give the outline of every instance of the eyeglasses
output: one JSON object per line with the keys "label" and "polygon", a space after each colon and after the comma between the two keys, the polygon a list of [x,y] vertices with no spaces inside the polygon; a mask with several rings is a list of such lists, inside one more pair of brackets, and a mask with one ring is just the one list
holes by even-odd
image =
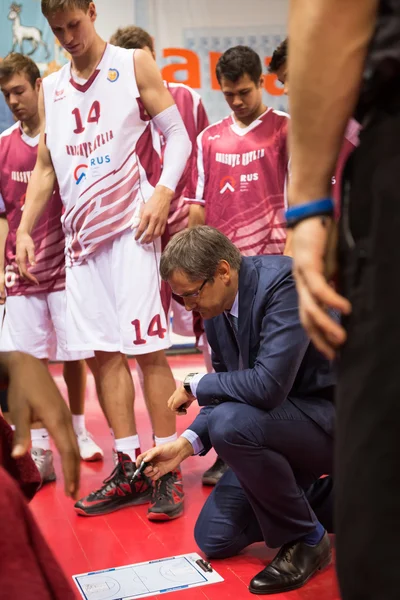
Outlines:
{"label": "eyeglasses", "polygon": [[206,283],[210,281],[210,279],[205,279],[202,284],[197,291],[196,291],[192,293],[184,294],[181,295],[175,294],[185,299],[186,298],[196,298],[200,296],[201,292],[206,284]]}

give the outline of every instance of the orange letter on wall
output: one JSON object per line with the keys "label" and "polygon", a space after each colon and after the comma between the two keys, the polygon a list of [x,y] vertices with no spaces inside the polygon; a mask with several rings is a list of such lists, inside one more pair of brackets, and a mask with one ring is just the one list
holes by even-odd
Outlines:
{"label": "orange letter on wall", "polygon": [[[200,67],[199,59],[196,53],[190,50],[179,48],[166,48],[162,50],[163,57],[167,58],[171,56],[185,59],[185,62],[174,63],[163,67],[161,71],[163,78],[167,81],[173,83],[183,83],[193,88],[201,88]],[[187,78],[183,80],[179,80],[175,77],[175,73],[181,71],[187,71]]]}
{"label": "orange letter on wall", "polygon": [[223,53],[212,51],[209,52],[210,72],[211,86],[212,90],[219,90],[220,88],[217,77],[216,76],[216,66],[219,59],[222,54]]}
{"label": "orange letter on wall", "polygon": [[[277,86],[277,76],[274,74],[266,74],[264,77],[264,86],[267,93],[273,96],[279,96],[283,95],[284,91],[282,87],[279,87],[279,83]],[[265,57],[265,64],[267,68],[271,61],[271,57]]]}

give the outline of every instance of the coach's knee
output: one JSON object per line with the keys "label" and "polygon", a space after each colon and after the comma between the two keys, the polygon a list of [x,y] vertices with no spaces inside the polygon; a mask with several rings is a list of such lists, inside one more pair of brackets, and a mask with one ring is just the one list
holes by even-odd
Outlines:
{"label": "coach's knee", "polygon": [[208,424],[210,439],[213,447],[221,458],[226,458],[226,451],[229,455],[236,450],[240,451],[240,446],[246,443],[248,437],[246,433],[247,429],[245,414],[247,408],[238,403],[229,402],[218,405],[211,413],[208,417]]}

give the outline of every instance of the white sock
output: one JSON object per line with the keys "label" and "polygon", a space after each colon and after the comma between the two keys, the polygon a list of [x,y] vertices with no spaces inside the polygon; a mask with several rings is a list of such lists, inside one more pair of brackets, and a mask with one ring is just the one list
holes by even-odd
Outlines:
{"label": "white sock", "polygon": [[36,448],[40,448],[44,450],[50,450],[50,440],[48,432],[45,428],[31,430],[31,435],[32,447]]}
{"label": "white sock", "polygon": [[136,462],[136,459],[140,452],[137,451],[140,449],[139,435],[134,435],[125,438],[115,439],[115,450],[118,452],[122,452],[130,457],[133,462]]}
{"label": "white sock", "polygon": [[11,424],[10,426],[13,431],[17,430],[16,429],[15,425]]}
{"label": "white sock", "polygon": [[174,433],[173,435],[166,437],[161,438],[156,436],[154,436],[154,441],[156,446],[159,446],[168,443],[176,441],[178,438],[178,437],[177,433]]}
{"label": "white sock", "polygon": [[72,414],[72,421],[74,430],[76,435],[78,435],[85,432],[86,431],[85,420],[85,415],[76,415]]}

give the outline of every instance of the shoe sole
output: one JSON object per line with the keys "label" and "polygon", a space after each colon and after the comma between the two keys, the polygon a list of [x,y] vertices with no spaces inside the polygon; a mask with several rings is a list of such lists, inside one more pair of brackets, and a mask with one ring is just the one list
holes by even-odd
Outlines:
{"label": "shoe sole", "polygon": [[332,560],[332,553],[308,576],[308,578],[299,584],[294,585],[283,589],[271,591],[257,591],[251,588],[251,586],[248,588],[251,593],[257,595],[270,595],[289,592],[298,589],[302,587],[318,572],[322,571],[329,566]]}
{"label": "shoe sole", "polygon": [[102,461],[104,460],[104,456],[99,452],[96,452],[96,453],[89,457],[83,458],[81,455],[81,460],[85,462],[91,462]]}
{"label": "shoe sole", "polygon": [[100,516],[112,513],[122,509],[127,508],[134,506],[137,506],[150,503],[151,496],[149,493],[149,496],[134,500],[121,505],[107,508],[102,510],[97,511],[93,511],[88,512],[83,509],[79,507],[74,507],[75,512],[80,516],[90,517],[95,516]]}
{"label": "shoe sole", "polygon": [[160,513],[148,512],[147,516],[148,520],[153,521],[170,521],[178,518],[182,516],[184,511],[183,507],[181,508],[177,514],[174,514],[170,515],[166,513]]}

